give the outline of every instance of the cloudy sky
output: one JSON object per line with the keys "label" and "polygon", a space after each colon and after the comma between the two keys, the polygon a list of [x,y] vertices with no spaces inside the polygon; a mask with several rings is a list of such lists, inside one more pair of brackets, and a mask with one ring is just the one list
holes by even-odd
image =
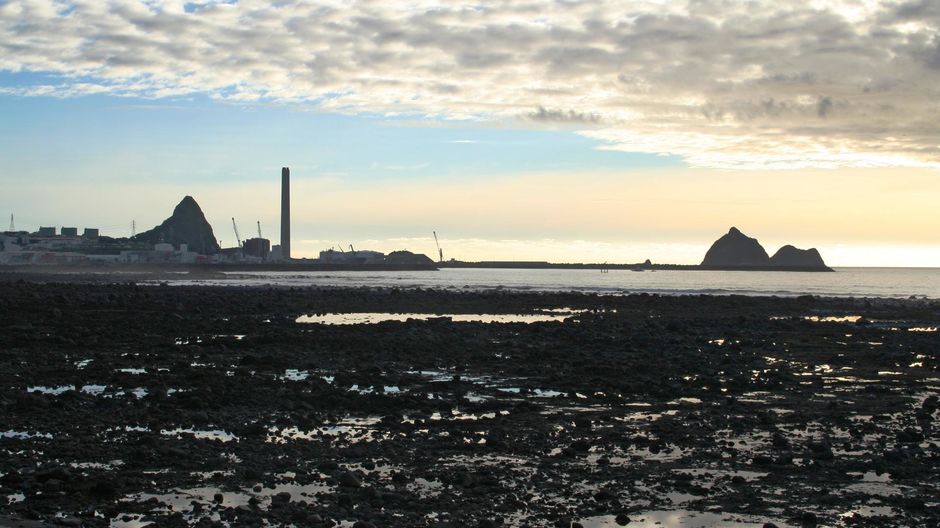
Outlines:
{"label": "cloudy sky", "polygon": [[770,253],[784,243],[818,247],[831,265],[940,265],[940,4],[934,0],[667,1],[541,0],[447,2],[382,0],[280,1],[80,1],[0,0],[0,208],[14,214],[18,229],[52,225],[98,226],[111,235],[128,235],[133,220],[141,230],[159,223],[186,193],[198,199],[224,245],[234,245],[229,218],[236,217],[242,231],[277,238],[279,168],[288,164],[294,177],[294,252],[311,256],[338,244],[434,253],[432,229],[441,234],[447,258],[698,263],[711,241],[735,225],[763,242]]}

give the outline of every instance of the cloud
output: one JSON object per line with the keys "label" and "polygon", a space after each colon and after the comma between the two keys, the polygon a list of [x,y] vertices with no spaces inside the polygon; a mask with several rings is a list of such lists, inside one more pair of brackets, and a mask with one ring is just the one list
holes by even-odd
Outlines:
{"label": "cloud", "polygon": [[238,1],[173,1],[22,0],[0,3],[0,71],[44,74],[41,86],[28,83],[29,76],[8,75],[0,95],[75,97],[92,94],[169,99],[201,94],[238,104],[290,103],[330,112],[380,114],[429,120],[516,121],[531,126],[570,125],[614,150],[679,155],[692,165],[724,168],[830,166],[940,166],[940,139],[935,125],[940,113],[940,12],[932,1],[889,2],[845,0],[726,2],[721,0],[659,1],[578,0],[482,1],[471,4],[404,0]]}
{"label": "cloud", "polygon": [[825,97],[820,97],[817,104],[817,115],[822,118],[827,117],[833,106],[832,99],[827,96]]}
{"label": "cloud", "polygon": [[579,112],[572,110],[561,110],[547,109],[540,106],[537,110],[526,115],[526,117],[534,121],[545,122],[568,123],[596,123],[600,121],[600,115],[592,113]]}

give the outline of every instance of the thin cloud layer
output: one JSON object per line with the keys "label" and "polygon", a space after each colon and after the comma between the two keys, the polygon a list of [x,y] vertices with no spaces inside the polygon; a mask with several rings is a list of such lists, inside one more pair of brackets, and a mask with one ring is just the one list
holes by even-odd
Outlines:
{"label": "thin cloud layer", "polygon": [[936,1],[812,0],[745,2],[714,0],[624,2],[616,0],[494,0],[471,3],[382,0],[300,2],[236,1],[102,1],[0,0],[0,71],[42,73],[55,81],[36,84],[21,82],[0,87],[6,95],[72,97],[90,94],[166,98],[203,94],[225,101],[303,104],[326,111],[416,116],[453,120],[517,120],[532,127],[565,125],[601,141],[606,149],[682,156],[691,165],[722,168],[877,167],[940,167],[940,8]]}

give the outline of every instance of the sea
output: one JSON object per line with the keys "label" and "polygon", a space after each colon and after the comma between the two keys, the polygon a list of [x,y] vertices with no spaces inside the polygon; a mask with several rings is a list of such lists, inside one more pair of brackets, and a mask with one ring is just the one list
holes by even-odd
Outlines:
{"label": "sea", "polygon": [[182,275],[173,284],[216,284],[232,286],[256,286],[260,285],[426,288],[462,290],[502,289],[516,291],[571,291],[610,294],[652,293],[671,295],[695,294],[765,296],[791,296],[811,295],[831,297],[923,298],[940,300],[940,268],[857,268],[838,268],[832,273],[761,271],[661,270],[652,271],[561,269],[499,269],[445,268],[435,271],[228,272],[226,279],[189,280]]}

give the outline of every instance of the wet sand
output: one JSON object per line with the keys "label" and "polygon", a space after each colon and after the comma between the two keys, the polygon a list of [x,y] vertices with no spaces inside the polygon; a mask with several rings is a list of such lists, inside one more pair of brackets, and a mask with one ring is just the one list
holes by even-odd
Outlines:
{"label": "wet sand", "polygon": [[[38,282],[0,277],[0,525],[137,526],[465,526],[689,526],[936,526],[940,521],[940,439],[937,430],[940,305],[936,301],[679,296],[600,296],[583,294],[350,289],[303,289]],[[500,318],[430,317],[383,321],[379,315],[348,321],[336,313],[501,314]]]}

